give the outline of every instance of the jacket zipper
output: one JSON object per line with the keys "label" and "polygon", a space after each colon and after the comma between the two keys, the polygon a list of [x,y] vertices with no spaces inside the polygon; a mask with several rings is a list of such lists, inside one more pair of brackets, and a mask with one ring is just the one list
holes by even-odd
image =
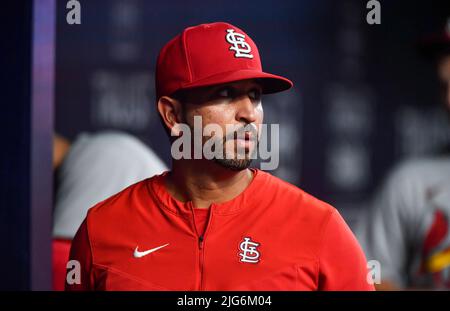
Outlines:
{"label": "jacket zipper", "polygon": [[199,234],[196,224],[195,219],[194,211],[192,203],[191,204],[191,208],[194,224],[195,230],[197,234],[198,239],[199,257],[199,278],[200,280],[198,289],[201,291],[204,290],[203,285],[203,277],[204,255],[204,245],[205,239],[212,216],[212,206],[211,204],[207,223],[205,229],[203,236]]}
{"label": "jacket zipper", "polygon": [[203,273],[204,257],[203,259],[204,254],[203,249],[204,237],[205,236],[202,235],[198,236],[199,254],[199,276],[200,280],[199,285],[199,290],[202,290],[203,288]]}

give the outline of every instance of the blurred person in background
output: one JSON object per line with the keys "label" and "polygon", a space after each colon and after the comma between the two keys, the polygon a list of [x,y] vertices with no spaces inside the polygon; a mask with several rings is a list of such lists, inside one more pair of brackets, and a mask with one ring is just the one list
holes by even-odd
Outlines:
{"label": "blurred person in background", "polygon": [[[450,153],[448,150],[438,156],[408,161],[399,165],[388,177],[375,199],[374,204],[360,224],[357,235],[369,260],[377,260],[380,264],[382,282],[377,286],[377,290],[418,289],[450,289],[450,232],[449,228],[450,210]],[[435,64],[439,80],[442,86],[443,100],[446,109],[450,114],[450,17],[443,32],[434,34],[421,42],[419,46],[421,53]]]}
{"label": "blurred person in background", "polygon": [[76,138],[72,145],[63,137],[59,135],[54,135],[53,166],[56,171],[56,190],[53,229],[53,290],[63,290],[65,285],[66,269],[72,239],[90,207],[118,192],[130,185],[150,176],[162,173],[167,167],[150,148],[131,135],[116,131],[106,131],[93,134],[83,133]]}

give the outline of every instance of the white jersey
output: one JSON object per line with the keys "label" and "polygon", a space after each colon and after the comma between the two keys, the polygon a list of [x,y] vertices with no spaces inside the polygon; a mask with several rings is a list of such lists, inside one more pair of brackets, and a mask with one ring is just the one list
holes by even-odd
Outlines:
{"label": "white jersey", "polygon": [[91,134],[84,133],[75,140],[61,166],[58,176],[58,188],[55,205],[54,216],[53,237],[58,238],[72,239],[84,219],[89,208],[127,187],[141,180],[163,172],[168,169],[154,152],[136,138],[128,134],[114,131]]}
{"label": "white jersey", "polygon": [[366,254],[368,260],[374,259],[379,261],[381,265],[381,279],[391,281],[404,288],[409,287],[423,288],[450,289],[450,229],[449,225],[450,213],[450,156],[441,156],[436,158],[420,160],[412,160],[399,166],[389,177],[375,199],[372,207],[363,218],[358,227],[357,236]]}

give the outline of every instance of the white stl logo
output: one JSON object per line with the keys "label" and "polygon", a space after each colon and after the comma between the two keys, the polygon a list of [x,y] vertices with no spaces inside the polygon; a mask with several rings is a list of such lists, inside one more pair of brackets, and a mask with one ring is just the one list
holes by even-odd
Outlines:
{"label": "white stl logo", "polygon": [[241,57],[253,59],[253,55],[251,53],[251,48],[249,44],[245,41],[245,35],[238,33],[236,33],[234,29],[227,29],[227,33],[226,38],[227,42],[231,44],[232,46],[228,49],[236,51],[234,56],[237,57],[235,58]]}
{"label": "white stl logo", "polygon": [[257,248],[260,244],[256,242],[252,242],[250,237],[245,237],[243,241],[241,242],[239,247],[241,251],[239,254],[240,258],[241,256],[240,262],[247,263],[258,263],[259,261],[260,254]]}

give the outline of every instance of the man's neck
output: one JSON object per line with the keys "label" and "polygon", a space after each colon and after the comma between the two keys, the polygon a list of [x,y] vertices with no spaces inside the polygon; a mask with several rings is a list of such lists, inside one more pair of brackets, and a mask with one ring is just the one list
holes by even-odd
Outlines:
{"label": "man's neck", "polygon": [[253,179],[253,172],[249,169],[245,169],[241,171],[235,171],[225,168],[214,162],[205,160],[180,160],[178,161],[173,161],[172,170],[166,180],[166,187],[168,192],[176,199],[183,202],[192,201],[195,208],[209,208],[212,203],[220,203],[228,201],[234,198],[244,191]]}

